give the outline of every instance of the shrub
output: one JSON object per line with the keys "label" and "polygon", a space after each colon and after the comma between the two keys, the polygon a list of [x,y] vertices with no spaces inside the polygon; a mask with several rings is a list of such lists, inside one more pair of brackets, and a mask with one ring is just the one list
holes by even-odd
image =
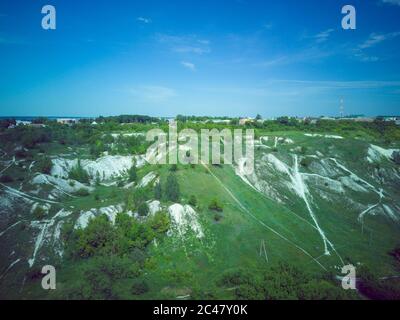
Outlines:
{"label": "shrub", "polygon": [[0,182],[5,183],[10,183],[14,181],[14,180],[11,176],[7,175],[3,175],[1,176],[0,177]]}
{"label": "shrub", "polygon": [[38,162],[37,167],[38,165],[38,171],[44,174],[50,174],[51,172],[52,166],[52,162],[50,158],[46,156],[39,161]]}
{"label": "shrub", "polygon": [[154,195],[155,199],[160,200],[161,200],[162,196],[162,190],[161,185],[162,184],[158,183],[154,186]]}
{"label": "shrub", "polygon": [[176,172],[178,169],[177,164],[172,164],[169,170],[172,172]]}
{"label": "shrub", "polygon": [[88,190],[86,188],[83,188],[79,189],[79,190],[75,192],[75,195],[79,196],[84,197],[88,196],[90,194]]}
{"label": "shrub", "polygon": [[45,217],[45,213],[46,213],[43,207],[39,206],[37,206],[33,212],[33,214],[36,220],[41,220]]}
{"label": "shrub", "polygon": [[197,197],[196,199],[195,195],[191,195],[189,199],[189,204],[194,207],[196,207],[197,203]]}
{"label": "shrub", "polygon": [[399,165],[400,165],[400,152],[398,151],[394,151],[392,154],[392,158],[395,163]]}
{"label": "shrub", "polygon": [[90,178],[88,173],[87,172],[81,165],[81,163],[79,159],[77,165],[72,168],[69,173],[69,179],[76,180],[82,183],[89,183]]}
{"label": "shrub", "polygon": [[147,282],[143,281],[145,280],[139,280],[137,279],[133,282],[131,290],[132,294],[136,295],[140,295],[145,293],[148,292],[149,288]]}
{"label": "shrub", "polygon": [[138,208],[138,214],[141,216],[146,216],[149,212],[149,207],[147,203],[145,202],[143,202]]}
{"label": "shrub", "polygon": [[221,214],[217,212],[216,214],[215,212],[214,218],[215,222],[219,222],[223,217],[222,214]]}
{"label": "shrub", "polygon": [[173,201],[175,202],[179,200],[180,196],[180,191],[178,182],[176,177],[174,174],[170,174],[167,179],[166,186],[166,195],[168,200]]}
{"label": "shrub", "polygon": [[132,182],[136,182],[137,180],[137,173],[136,166],[134,165],[132,165],[128,172],[129,177],[129,181]]}
{"label": "shrub", "polygon": [[208,207],[209,209],[214,211],[221,212],[223,211],[223,207],[222,204],[220,204],[218,200],[216,198],[212,200]]}
{"label": "shrub", "polygon": [[311,163],[312,162],[310,158],[303,158],[300,162],[300,164],[304,167],[308,167]]}

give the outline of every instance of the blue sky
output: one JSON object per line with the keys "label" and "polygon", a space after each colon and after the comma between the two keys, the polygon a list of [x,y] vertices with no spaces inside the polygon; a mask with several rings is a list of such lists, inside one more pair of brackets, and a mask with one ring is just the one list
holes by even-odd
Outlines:
{"label": "blue sky", "polygon": [[[338,115],[340,98],[344,98],[345,114],[400,114],[400,0],[324,1],[181,0],[139,1],[83,0],[79,1],[55,0],[40,1],[2,0],[0,4],[0,116],[42,115],[53,116],[88,116],[130,114],[145,114],[157,116],[172,116],[178,114],[246,116],[254,116],[258,113],[265,117],[284,115]],[[357,11],[357,30],[343,30],[341,26],[341,7],[346,4],[353,4]],[[43,30],[41,26],[41,7],[47,4],[54,5],[57,11],[57,30]]]}

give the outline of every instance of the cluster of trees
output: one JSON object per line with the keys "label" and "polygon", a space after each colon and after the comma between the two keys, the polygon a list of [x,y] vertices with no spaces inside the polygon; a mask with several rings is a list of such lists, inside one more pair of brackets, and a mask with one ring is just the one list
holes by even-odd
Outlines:
{"label": "cluster of trees", "polygon": [[148,285],[143,279],[143,272],[148,256],[147,252],[148,246],[154,239],[162,240],[165,233],[169,228],[169,216],[164,212],[160,212],[142,222],[138,222],[125,213],[117,214],[114,226],[105,215],[100,215],[90,220],[87,228],[74,230],[72,223],[65,223],[62,232],[62,237],[66,245],[66,258],[77,268],[73,268],[74,275],[70,277],[65,289],[61,293],[69,299],[96,299],[131,298],[136,295],[145,293],[148,289]]}
{"label": "cluster of trees", "polygon": [[152,117],[143,115],[122,115],[118,116],[114,116],[106,117],[101,116],[95,119],[96,122],[99,123],[113,122],[118,123],[157,123],[161,121],[159,118]]}
{"label": "cluster of trees", "polygon": [[160,200],[164,199],[168,201],[177,202],[180,200],[181,194],[179,184],[175,173],[171,172],[168,176],[165,183],[164,188],[160,182],[159,182],[154,185],[153,193],[155,199]]}
{"label": "cluster of trees", "polygon": [[80,159],[79,158],[77,164],[73,167],[71,169],[68,176],[69,178],[70,179],[78,181],[82,183],[89,183],[90,181],[90,177],[87,171],[82,167]]}
{"label": "cluster of trees", "polygon": [[353,292],[347,291],[342,289],[339,283],[334,280],[333,276],[316,277],[286,263],[282,263],[268,269],[255,272],[246,269],[236,269],[226,271],[217,282],[217,285],[228,288],[234,288],[236,299],[265,300],[285,300],[289,299],[314,300],[332,300],[358,298]]}

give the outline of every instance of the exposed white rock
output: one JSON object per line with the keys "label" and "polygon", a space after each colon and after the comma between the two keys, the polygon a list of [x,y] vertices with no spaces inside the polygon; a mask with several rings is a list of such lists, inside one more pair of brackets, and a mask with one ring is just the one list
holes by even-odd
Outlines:
{"label": "exposed white rock", "polygon": [[76,192],[81,189],[85,189],[89,191],[93,190],[92,189],[77,181],[73,180],[66,180],[61,178],[43,174],[37,174],[32,180],[32,184],[44,184],[51,185],[56,188],[59,192],[69,195],[72,193]]}
{"label": "exposed white rock", "polygon": [[149,207],[149,215],[153,215],[158,212],[162,210],[160,203],[160,201],[156,200],[151,201],[151,200],[147,202]]}
{"label": "exposed white rock", "polygon": [[117,214],[122,212],[123,211],[123,207],[120,203],[119,205],[114,205],[97,209],[94,208],[87,211],[81,211],[81,212],[75,224],[74,228],[77,229],[84,229],[88,226],[90,219],[102,214],[105,214],[114,225]]}
{"label": "exposed white rock", "polygon": [[324,134],[326,135],[320,134],[314,134],[306,133],[303,135],[310,137],[321,137],[333,139],[345,139],[341,136],[337,135],[332,135]]}
{"label": "exposed white rock", "polygon": [[187,205],[182,205],[177,203],[172,205],[167,209],[171,218],[172,229],[177,232],[180,237],[184,237],[187,231],[191,230],[195,233],[197,238],[201,238],[205,236],[204,235],[202,228],[198,220],[197,214],[191,206]]}
{"label": "exposed white rock", "polygon": [[[61,221],[72,213],[61,208],[59,212],[50,219],[46,220],[36,221],[31,221],[31,227],[36,228],[40,230],[36,238],[35,243],[34,250],[32,256],[28,261],[29,266],[32,267],[35,261],[37,255],[39,251],[45,242],[53,242],[53,248],[55,242],[59,240],[61,229],[61,225],[57,224],[54,230],[53,225],[61,220]],[[58,243],[56,247],[55,246],[55,250],[59,255],[62,249],[62,244]]]}
{"label": "exposed white rock", "polygon": [[156,178],[156,174],[153,172],[149,172],[148,174],[144,176],[138,184],[138,187],[142,187],[141,188],[145,187]]}
{"label": "exposed white rock", "polygon": [[393,152],[399,151],[399,149],[385,149],[381,147],[371,144],[369,148],[368,149],[367,156],[367,160],[371,163],[379,161],[383,158],[391,159],[393,154]]}
{"label": "exposed white rock", "polygon": [[[81,159],[81,167],[86,170],[91,178],[95,180],[98,172],[100,180],[108,180],[125,173],[130,169],[134,162],[138,168],[145,164],[145,159],[141,156],[118,156],[120,155],[112,156],[108,155],[97,159],[98,160]],[[57,158],[52,160],[53,164],[51,175],[60,177],[67,178],[70,170],[78,164],[78,159],[73,159]]]}

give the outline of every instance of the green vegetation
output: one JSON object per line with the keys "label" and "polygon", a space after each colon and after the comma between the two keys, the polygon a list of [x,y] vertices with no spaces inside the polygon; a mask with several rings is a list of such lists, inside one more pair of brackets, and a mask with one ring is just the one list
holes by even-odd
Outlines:
{"label": "green vegetation", "polygon": [[39,206],[38,206],[34,209],[33,214],[34,218],[37,220],[41,220],[45,217],[46,213],[45,209],[43,207]]}
{"label": "green vegetation", "polygon": [[[126,168],[106,181],[101,172],[95,172],[90,189],[62,192],[62,186],[75,187],[79,182],[89,184],[91,179],[81,163],[110,155],[143,155],[148,145],[142,133],[151,128],[168,129],[167,121],[137,116],[96,118],[97,125],[91,125],[92,119],[71,125],[61,125],[47,119],[37,120],[46,127],[19,126],[12,129],[0,124],[0,136],[2,163],[0,181],[8,184],[0,190],[5,214],[0,222],[3,230],[19,220],[23,221],[2,235],[0,267],[5,271],[15,259],[8,257],[12,248],[19,257],[31,258],[38,238],[42,233],[44,241],[37,251],[35,264],[28,272],[26,264],[16,264],[1,280],[0,298],[6,297],[30,299],[64,298],[73,299],[175,299],[180,295],[193,299],[399,299],[400,285],[396,276],[399,270],[398,225],[391,220],[390,213],[384,205],[396,211],[398,200],[398,153],[390,157],[377,154],[375,162],[366,160],[371,143],[389,149],[399,149],[399,126],[381,121],[370,123],[319,120],[314,123],[289,118],[239,125],[238,119],[228,119],[229,123],[193,123],[199,119],[181,116],[183,121],[178,123],[178,129],[255,129],[256,138],[267,137],[260,140],[264,146],[256,146],[256,161],[260,163],[273,156],[283,162],[293,172],[295,155],[300,161],[299,172],[303,173],[311,206],[320,226],[346,264],[351,256],[360,278],[358,288],[362,296],[353,291],[343,291],[336,276],[340,276],[341,258],[330,248],[331,256],[323,255],[323,243],[304,202],[288,185],[291,181],[285,172],[274,169],[273,163],[268,163],[257,172],[258,183],[250,181],[257,191],[234,172],[236,168],[226,165],[210,166],[192,165],[149,165]],[[52,174],[51,159],[78,160],[66,178],[59,177],[60,185],[32,183],[37,172]],[[188,204],[195,210],[193,221],[201,227],[202,238],[189,226],[177,231],[176,220],[171,226],[169,206],[173,203]],[[51,293],[40,289],[40,265],[42,261],[57,266],[57,290]],[[361,225],[358,219],[360,213],[379,202],[379,196],[361,178],[378,189],[384,189],[384,197],[376,212],[367,212]],[[133,186],[126,189],[127,182],[136,182],[153,171],[160,180],[150,182],[146,187]],[[352,189],[352,176],[333,163],[332,158],[359,176],[357,181],[366,191],[360,192]],[[77,219],[87,212],[95,213],[85,229],[75,229]],[[344,139],[304,136],[304,132],[341,135]],[[150,216],[148,202],[160,200],[161,211]],[[60,242],[53,236],[62,225]],[[340,181],[347,182],[342,184],[344,192],[335,192]],[[283,138],[275,149],[275,137]],[[70,213],[65,216],[58,214],[62,209]],[[53,217],[55,222],[41,229]],[[31,220],[42,220],[37,226]],[[62,248],[64,252],[62,259],[58,253]],[[141,219],[132,217],[136,211]],[[31,211],[33,203],[37,203],[35,210]],[[21,201],[25,197],[34,202]],[[109,219],[116,217],[114,225]],[[27,280],[21,290],[23,278]],[[204,116],[203,122],[212,119]]]}
{"label": "green vegetation", "polygon": [[129,177],[129,181],[132,182],[136,182],[137,180],[137,172],[135,164],[133,164],[129,170],[128,173]]}
{"label": "green vegetation", "polygon": [[89,191],[87,190],[89,189],[83,188],[79,189],[79,190],[75,192],[75,195],[82,197],[85,197],[90,195]]}
{"label": "green vegetation", "polygon": [[149,207],[147,203],[145,202],[143,202],[143,203],[139,205],[138,210],[138,211],[139,216],[147,216],[147,215],[149,212]]}
{"label": "green vegetation", "polygon": [[89,183],[90,179],[89,175],[86,171],[86,170],[82,168],[80,159],[78,159],[76,166],[75,166],[70,170],[69,175],[69,179],[76,180],[82,183]]}
{"label": "green vegetation", "polygon": [[154,198],[158,200],[161,200],[162,196],[162,191],[161,182],[160,184],[159,182],[155,184],[154,189]]}
{"label": "green vegetation", "polygon": [[218,200],[219,199],[213,198],[208,207],[209,209],[214,211],[221,212],[223,211],[223,207]]}
{"label": "green vegetation", "polygon": [[52,162],[50,158],[46,156],[45,156],[39,161],[38,162],[37,167],[39,172],[43,173],[44,174],[50,174],[51,172],[52,166]]}
{"label": "green vegetation", "polygon": [[178,182],[176,177],[175,174],[172,173],[168,175],[166,183],[166,189],[165,191],[167,199],[174,202],[179,201],[180,197],[180,190]]}
{"label": "green vegetation", "polygon": [[101,215],[91,220],[85,229],[71,230],[71,226],[66,226],[63,230],[64,237],[67,241],[68,246],[67,250],[68,254],[80,267],[68,271],[73,273],[73,278],[65,283],[65,287],[59,294],[63,297],[71,299],[123,299],[144,294],[149,290],[147,282],[141,277],[148,258],[146,251],[149,244],[156,238],[160,239],[169,227],[168,216],[164,213],[160,212],[145,222],[139,223],[134,219],[123,213],[117,216],[114,226],[105,215]]}
{"label": "green vegetation", "polygon": [[191,195],[189,199],[189,203],[192,207],[196,207],[197,205],[197,199],[195,195]]}

